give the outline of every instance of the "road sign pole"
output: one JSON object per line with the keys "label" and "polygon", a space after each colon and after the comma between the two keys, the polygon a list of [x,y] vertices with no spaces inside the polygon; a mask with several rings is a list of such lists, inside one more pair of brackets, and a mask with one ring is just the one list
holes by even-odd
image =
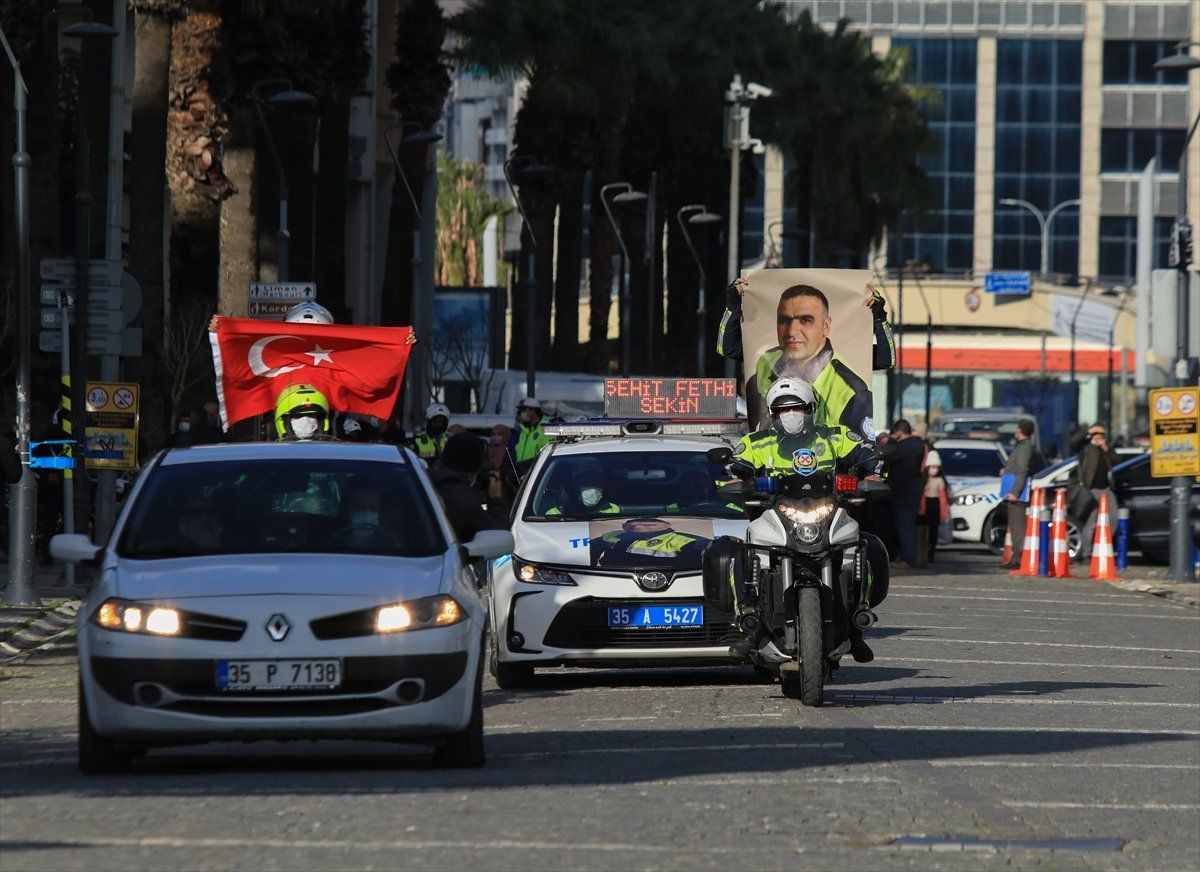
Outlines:
{"label": "road sign pole", "polygon": [[[62,293],[59,304],[61,340],[60,360],[61,374],[61,408],[60,423],[64,439],[73,440],[72,399],[72,390],[70,356],[70,308],[68,304],[68,294]],[[74,514],[74,470],[70,468],[62,469],[62,493],[63,533],[70,534],[75,533]],[[67,561],[64,565],[65,573],[65,580],[69,590],[73,591],[75,582],[75,564]],[[73,458],[83,453],[71,445],[67,445],[67,453]]]}

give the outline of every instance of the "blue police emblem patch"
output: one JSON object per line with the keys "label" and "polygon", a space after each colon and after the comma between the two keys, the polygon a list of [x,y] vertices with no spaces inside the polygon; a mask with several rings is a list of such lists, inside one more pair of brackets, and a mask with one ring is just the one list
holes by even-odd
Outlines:
{"label": "blue police emblem patch", "polygon": [[805,448],[796,450],[793,454],[793,466],[797,473],[801,475],[811,475],[817,470],[817,455],[813,450]]}
{"label": "blue police emblem patch", "polygon": [[872,417],[868,416],[862,420],[860,427],[862,434],[867,440],[872,442],[876,441],[876,430]]}

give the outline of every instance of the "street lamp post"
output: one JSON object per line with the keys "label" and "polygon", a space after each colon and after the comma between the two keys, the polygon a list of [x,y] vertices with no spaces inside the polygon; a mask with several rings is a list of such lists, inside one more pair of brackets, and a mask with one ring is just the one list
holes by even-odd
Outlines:
{"label": "street lamp post", "polygon": [[[625,205],[634,204],[649,199],[645,192],[634,191],[631,184],[626,182],[615,182],[603,186],[600,193],[600,198],[616,239],[621,250],[622,257],[619,290],[619,297],[621,305],[620,325],[622,354],[621,358],[622,374],[626,376],[631,375],[631,300],[629,282],[630,257],[618,223],[611,208],[612,204]],[[613,196],[611,205],[608,197],[609,191],[622,191]]]}
{"label": "street lamp post", "polygon": [[[403,125],[392,125],[384,130],[384,140],[394,165],[411,202],[415,219],[412,234],[411,274],[412,292],[410,320],[419,337],[426,332],[426,320],[432,321],[432,288],[426,289],[423,282],[422,237],[423,216],[412,187],[405,173],[391,138],[392,132],[403,130]],[[424,354],[417,353],[408,369],[408,388],[406,392],[406,422],[415,428],[419,425],[425,375],[424,370]],[[441,140],[441,136],[431,131],[421,131],[402,138],[398,146],[426,147]]]}
{"label": "street lamp post", "polygon": [[[1173,381],[1176,386],[1183,386],[1188,380],[1189,342],[1189,277],[1191,229],[1187,212],[1188,146],[1200,123],[1200,111],[1189,128],[1182,147],[1178,168],[1178,209],[1173,235],[1173,247],[1177,253],[1176,258],[1177,279],[1176,358]],[[1170,574],[1171,580],[1183,582],[1195,580],[1192,563],[1189,521],[1191,479],[1177,476],[1172,479],[1170,502]],[[1158,61],[1153,67],[1160,71],[1182,70],[1186,73],[1200,68],[1200,59],[1188,54],[1187,50],[1200,44],[1195,42],[1182,42],[1177,44],[1175,54]]]}
{"label": "street lamp post", "polygon": [[523,224],[530,241],[528,268],[526,278],[526,375],[527,397],[536,397],[536,351],[537,347],[536,324],[537,291],[536,278],[536,264],[537,242],[535,233],[518,190],[522,184],[549,176],[553,171],[550,166],[530,161],[519,162],[510,157],[503,166],[505,178],[522,218]]}
{"label": "street lamp post", "polygon": [[1026,200],[1014,198],[1004,198],[999,201],[1000,205],[1009,206],[1019,206],[1031,211],[1038,220],[1041,232],[1041,244],[1040,275],[1044,276],[1049,273],[1050,248],[1049,241],[1049,235],[1052,222],[1060,211],[1071,206],[1079,206],[1081,202],[1078,198],[1061,202],[1053,207],[1048,213],[1044,213],[1038,208]]}
{"label": "street lamp post", "polygon": [[263,101],[262,90],[282,85],[282,89],[266,99],[271,104],[284,106],[313,105],[317,100],[312,94],[294,89],[291,79],[264,79],[256,82],[252,87],[251,92],[256,110],[278,170],[279,178],[279,225],[277,235],[277,277],[280,282],[286,282],[289,278],[289,260],[290,234],[288,228],[288,186],[284,167],[262,108]]}
{"label": "street lamp post", "polygon": [[[740,273],[739,245],[740,241],[740,160],[742,151],[752,147],[759,153],[763,149],[761,141],[752,139],[749,134],[750,103],[760,97],[767,98],[773,95],[773,89],[754,82],[744,84],[740,75],[735,74],[725,94],[727,146],[730,154],[729,209],[729,226],[727,264],[727,280],[731,285]],[[733,377],[737,364],[726,358],[725,369],[726,377]]]}
{"label": "street lamp post", "polygon": [[31,428],[30,385],[30,215],[29,182],[31,159],[26,149],[27,90],[19,64],[1,27],[0,40],[14,75],[13,102],[16,126],[12,163],[14,174],[14,197],[17,258],[17,331],[18,359],[16,377],[17,438],[22,470],[20,479],[10,487],[9,573],[3,599],[5,603],[16,605],[38,603],[33,583],[35,528],[37,488],[35,475],[29,465]]}
{"label": "street lamp post", "polygon": [[[703,376],[705,369],[706,313],[706,278],[703,263],[694,245],[687,228],[687,224],[709,225],[721,222],[722,216],[717,213],[709,212],[703,204],[690,204],[679,209],[676,216],[683,238],[695,261],[698,272],[697,339],[697,376]],[[685,214],[689,216],[685,222]]]}

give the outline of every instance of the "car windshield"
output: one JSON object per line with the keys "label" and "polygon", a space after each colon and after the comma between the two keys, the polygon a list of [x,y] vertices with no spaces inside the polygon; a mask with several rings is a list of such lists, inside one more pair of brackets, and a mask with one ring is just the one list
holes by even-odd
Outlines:
{"label": "car windshield", "polygon": [[116,550],[122,558],[157,559],[206,555],[272,553],[335,553],[414,557],[442,554],[446,546],[433,509],[411,466],[374,461],[305,458],[192,463],[165,465],[155,468],[132,508]]}
{"label": "car windshield", "polygon": [[955,477],[998,477],[1005,462],[1003,455],[994,448],[952,448],[937,446],[937,450],[947,475]]}
{"label": "car windshield", "polygon": [[651,452],[632,451],[563,455],[549,458],[534,485],[524,517],[528,519],[555,521],[601,520],[618,516],[651,516],[678,515],[698,517],[740,519],[746,517],[737,499],[724,496],[718,483],[726,477],[722,466],[709,463],[701,451]]}

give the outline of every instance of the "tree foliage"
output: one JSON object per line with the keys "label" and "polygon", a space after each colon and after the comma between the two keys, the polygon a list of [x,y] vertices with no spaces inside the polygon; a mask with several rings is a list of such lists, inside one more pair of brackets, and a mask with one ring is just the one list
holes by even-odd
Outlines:
{"label": "tree foliage", "polygon": [[488,220],[494,216],[501,216],[512,210],[508,204],[493,197],[486,191],[483,165],[461,162],[440,154],[438,161],[437,186],[437,238],[435,284],[442,286],[481,286],[483,282],[483,233]]}

